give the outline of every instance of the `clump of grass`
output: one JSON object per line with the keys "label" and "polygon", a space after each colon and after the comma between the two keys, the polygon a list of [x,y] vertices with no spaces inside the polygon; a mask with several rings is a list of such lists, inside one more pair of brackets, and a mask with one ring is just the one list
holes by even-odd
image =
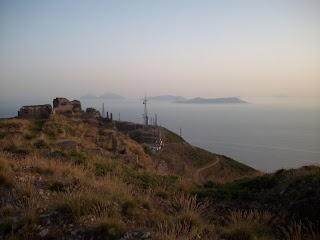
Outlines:
{"label": "clump of grass", "polygon": [[10,204],[6,203],[8,204],[6,204],[2,207],[0,212],[1,214],[1,216],[6,217],[12,216],[14,212],[14,207]]}
{"label": "clump of grass", "polygon": [[143,146],[143,148],[146,154],[150,156],[152,159],[153,154],[151,148],[148,146]]}
{"label": "clump of grass", "polygon": [[48,168],[36,167],[35,170],[35,172],[41,175],[53,175],[53,171],[52,170]]}
{"label": "clump of grass", "polygon": [[18,204],[18,208],[22,214],[21,225],[26,227],[27,228],[34,224],[38,222],[38,216],[36,212],[39,201],[37,200],[39,200],[36,196],[28,197],[24,196],[20,202]]}
{"label": "clump of grass", "polygon": [[226,222],[229,235],[231,239],[241,239],[239,240],[253,239],[256,237],[268,237],[272,231],[272,226],[274,219],[274,215],[268,212],[264,212],[256,210],[239,210],[235,211],[230,209],[229,215]]}
{"label": "clump of grass", "polygon": [[285,226],[280,226],[278,230],[277,229],[277,234],[279,238],[289,240],[302,240],[306,239],[315,240],[319,240],[320,238],[319,226],[309,221],[308,220],[305,224],[300,221],[301,222],[293,222],[289,225],[287,227]]}
{"label": "clump of grass", "polygon": [[169,240],[173,239],[178,240],[191,239],[195,239],[199,238],[200,231],[196,228],[191,226],[188,222],[179,222],[174,224],[170,224],[166,221],[162,223],[158,223],[157,227],[154,233],[156,237],[156,239],[163,240]]}
{"label": "clump of grass", "polygon": [[45,141],[41,140],[36,142],[35,141],[34,146],[38,149],[44,149],[49,148],[49,146]]}
{"label": "clump of grass", "polygon": [[191,228],[193,227],[198,228],[200,229],[204,224],[204,222],[200,216],[200,215],[196,213],[189,212],[187,213],[183,213],[178,219],[179,222],[182,223],[187,223],[190,227]]}
{"label": "clump of grass", "polygon": [[198,202],[197,200],[197,196],[196,195],[192,196],[182,192],[175,192],[172,197],[171,205],[173,208],[175,212],[192,213],[201,215],[209,204],[207,201],[202,202]]}
{"label": "clump of grass", "polygon": [[52,191],[63,191],[69,186],[59,181],[53,181],[49,186],[49,190]]}
{"label": "clump of grass", "polygon": [[14,185],[13,179],[13,175],[10,170],[7,166],[5,162],[4,161],[0,161],[0,186],[2,186],[8,189],[12,188]]}
{"label": "clump of grass", "polygon": [[158,190],[155,194],[155,196],[160,197],[166,200],[170,199],[169,198],[169,195],[166,191],[162,190]]}
{"label": "clump of grass", "polygon": [[154,210],[153,209],[153,206],[151,202],[152,201],[146,200],[145,199],[142,203],[142,207],[150,211]]}
{"label": "clump of grass", "polygon": [[29,151],[24,149],[20,149],[14,144],[12,144],[3,148],[3,151],[15,154],[19,156],[26,156],[29,152]]}
{"label": "clump of grass", "polygon": [[137,202],[132,199],[128,200],[126,200],[122,205],[122,209],[123,213],[130,215],[132,215],[136,212],[137,208]]}
{"label": "clump of grass", "polygon": [[115,219],[108,219],[110,220],[106,220],[99,223],[94,230],[93,234],[97,237],[103,237],[103,239],[118,239],[124,234],[126,229],[123,223],[122,223]]}

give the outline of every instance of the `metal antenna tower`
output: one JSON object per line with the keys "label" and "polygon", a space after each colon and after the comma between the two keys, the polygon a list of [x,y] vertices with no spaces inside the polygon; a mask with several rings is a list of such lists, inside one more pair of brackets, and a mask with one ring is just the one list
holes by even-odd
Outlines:
{"label": "metal antenna tower", "polygon": [[105,115],[104,103],[102,105],[102,116],[104,119]]}
{"label": "metal antenna tower", "polygon": [[143,113],[144,123],[146,128],[148,127],[149,119],[147,112],[147,103],[146,92],[145,94],[145,98],[143,102],[144,106],[144,115]]}
{"label": "metal antenna tower", "polygon": [[157,114],[155,114],[155,124],[156,128],[158,125],[157,118]]}

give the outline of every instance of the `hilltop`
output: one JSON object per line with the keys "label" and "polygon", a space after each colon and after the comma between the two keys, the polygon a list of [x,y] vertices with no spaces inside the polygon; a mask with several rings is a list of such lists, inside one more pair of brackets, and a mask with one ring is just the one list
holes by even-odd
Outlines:
{"label": "hilltop", "polygon": [[[320,186],[319,167],[312,166],[294,170],[280,170],[271,174],[264,174],[225,156],[214,154],[191,145],[178,135],[164,128],[160,128],[165,147],[153,154],[149,146],[158,130],[151,128],[147,130],[140,124],[125,122],[113,122],[107,119],[74,111],[66,116],[57,114],[47,118],[35,117],[0,119],[0,239],[80,239],[186,239],[235,239],[292,239],[299,227],[303,229],[303,235],[308,236],[317,229],[315,214],[319,213]],[[200,183],[196,182],[196,170],[215,161],[216,157],[220,159],[219,163],[203,171],[200,175]]]}

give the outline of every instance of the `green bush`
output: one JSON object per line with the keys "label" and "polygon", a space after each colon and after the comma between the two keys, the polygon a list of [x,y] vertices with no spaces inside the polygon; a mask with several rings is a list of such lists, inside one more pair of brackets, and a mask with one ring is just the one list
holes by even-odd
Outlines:
{"label": "green bush", "polygon": [[145,152],[145,153],[151,157],[152,159],[153,154],[151,148],[149,146],[145,146],[143,147]]}
{"label": "green bush", "polygon": [[101,116],[101,113],[99,111],[92,107],[88,107],[90,108],[86,108],[86,112],[89,113],[91,113],[98,116]]}
{"label": "green bush", "polygon": [[137,203],[133,200],[129,200],[125,201],[122,205],[122,211],[126,214],[132,215],[135,211],[137,208]]}

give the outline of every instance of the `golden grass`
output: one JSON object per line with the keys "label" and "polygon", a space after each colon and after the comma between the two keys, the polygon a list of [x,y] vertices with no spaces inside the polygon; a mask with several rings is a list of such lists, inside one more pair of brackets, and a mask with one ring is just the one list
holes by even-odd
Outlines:
{"label": "golden grass", "polygon": [[300,221],[301,222],[293,222],[289,225],[287,227],[283,226],[280,226],[277,232],[278,233],[278,237],[283,239],[290,240],[302,240],[306,239],[311,240],[320,240],[320,234],[319,230],[315,224],[309,221],[308,220],[305,224]]}
{"label": "golden grass", "polygon": [[175,212],[186,213],[191,213],[200,215],[204,213],[205,210],[209,204],[207,201],[203,202],[197,202],[197,197],[195,194],[194,196],[187,194],[183,192],[175,192],[172,197],[171,205],[173,209]]}
{"label": "golden grass", "polygon": [[191,240],[196,239],[200,239],[200,233],[196,227],[191,227],[189,223],[187,222],[179,222],[175,224],[170,224],[166,221],[163,223],[159,223],[157,227],[154,231],[155,236],[156,234],[156,239],[163,240],[171,240],[173,239],[178,240],[182,240],[189,239]]}

